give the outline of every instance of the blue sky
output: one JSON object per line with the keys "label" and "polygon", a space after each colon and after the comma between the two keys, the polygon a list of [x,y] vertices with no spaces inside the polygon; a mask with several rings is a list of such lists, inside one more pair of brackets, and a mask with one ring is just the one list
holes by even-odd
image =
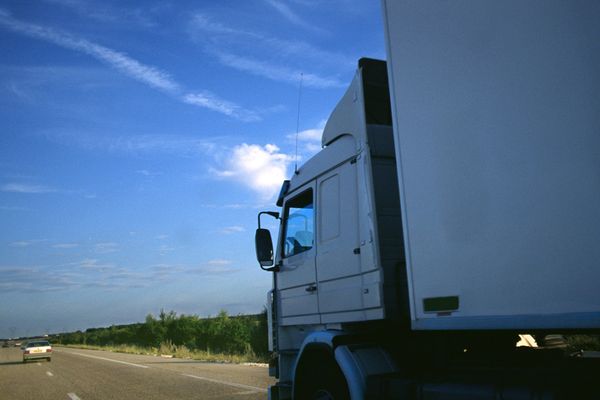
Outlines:
{"label": "blue sky", "polygon": [[255,262],[253,238],[258,210],[275,209],[274,199],[282,180],[291,175],[294,161],[298,90],[301,73],[303,82],[298,141],[299,164],[320,148],[321,127],[351,80],[359,57],[384,58],[384,42],[379,2],[346,0],[146,1],[53,0],[25,1],[0,1],[0,294],[0,337],[35,335],[140,321],[162,309],[207,317],[225,308],[230,314],[260,312],[272,280]]}

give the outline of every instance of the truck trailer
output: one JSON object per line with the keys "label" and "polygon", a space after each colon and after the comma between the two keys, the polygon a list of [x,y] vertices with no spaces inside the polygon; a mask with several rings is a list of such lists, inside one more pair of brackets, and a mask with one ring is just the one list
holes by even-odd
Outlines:
{"label": "truck trailer", "polygon": [[[273,288],[268,294],[269,344],[274,356],[269,369],[279,382],[268,390],[271,399],[599,399],[599,357],[542,346],[548,334],[600,333],[600,3],[592,0],[428,1],[382,0],[387,60],[360,59],[355,77],[327,121],[322,136],[322,149],[284,182],[276,204],[281,210],[259,212],[255,246],[260,267],[273,273]],[[261,219],[271,216],[281,221],[277,243],[274,247],[269,230],[261,227]],[[525,333],[527,346],[516,347]]]}

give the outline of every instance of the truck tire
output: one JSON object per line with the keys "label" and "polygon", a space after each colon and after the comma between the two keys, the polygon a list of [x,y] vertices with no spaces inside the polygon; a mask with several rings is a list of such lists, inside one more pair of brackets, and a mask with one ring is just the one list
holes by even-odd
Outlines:
{"label": "truck tire", "polygon": [[316,353],[314,356],[309,357],[304,366],[297,390],[295,398],[301,400],[346,400],[350,399],[348,388],[345,378],[342,372],[335,361],[330,356],[322,357],[318,357]]}

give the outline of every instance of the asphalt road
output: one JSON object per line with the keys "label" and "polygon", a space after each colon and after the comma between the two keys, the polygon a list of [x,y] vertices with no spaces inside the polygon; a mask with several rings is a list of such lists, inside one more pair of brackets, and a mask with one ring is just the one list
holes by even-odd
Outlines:
{"label": "asphalt road", "polygon": [[26,399],[38,400],[53,399],[79,400],[106,399],[241,399],[267,399],[267,387],[275,381],[268,376],[268,369],[262,366],[219,364],[157,357],[55,347],[51,363],[44,360],[22,363],[22,354],[20,348],[0,348],[0,399]]}

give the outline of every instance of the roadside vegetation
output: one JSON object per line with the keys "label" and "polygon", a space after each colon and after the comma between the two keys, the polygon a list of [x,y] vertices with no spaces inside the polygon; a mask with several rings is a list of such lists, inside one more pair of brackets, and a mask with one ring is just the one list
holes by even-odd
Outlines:
{"label": "roadside vegetation", "polygon": [[92,328],[82,331],[63,333],[52,338],[54,344],[73,347],[96,349],[138,354],[148,354],[214,362],[229,362],[236,363],[268,361],[267,327],[266,312],[254,315],[229,316],[226,311],[221,311],[216,317],[202,318],[195,315],[178,315],[173,311],[167,312],[161,311],[157,318],[148,314],[144,323],[114,326],[103,328]]}
{"label": "roadside vegetation", "polygon": [[589,335],[581,334],[579,335],[566,335],[565,338],[567,346],[567,350],[572,354],[582,351],[595,351],[600,352],[600,335]]}

